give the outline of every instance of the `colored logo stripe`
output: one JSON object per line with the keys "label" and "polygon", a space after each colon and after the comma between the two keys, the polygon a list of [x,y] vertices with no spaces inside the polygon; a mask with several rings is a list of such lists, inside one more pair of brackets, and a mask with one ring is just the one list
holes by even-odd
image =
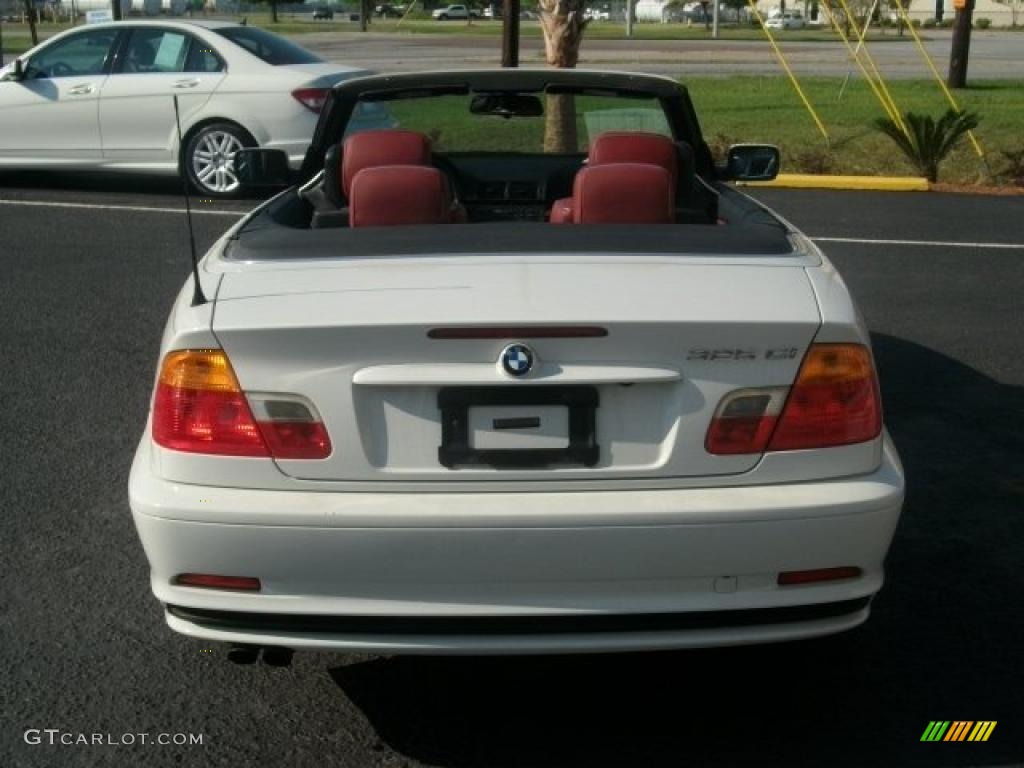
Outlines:
{"label": "colored logo stripe", "polygon": [[979,721],[968,737],[968,741],[987,741],[998,721]]}
{"label": "colored logo stripe", "polygon": [[962,741],[966,736],[974,722],[971,721],[954,721],[943,741]]}
{"label": "colored logo stripe", "polygon": [[921,737],[922,742],[927,741],[931,742],[938,741],[956,742],[971,741],[987,741],[998,721],[930,721]]}

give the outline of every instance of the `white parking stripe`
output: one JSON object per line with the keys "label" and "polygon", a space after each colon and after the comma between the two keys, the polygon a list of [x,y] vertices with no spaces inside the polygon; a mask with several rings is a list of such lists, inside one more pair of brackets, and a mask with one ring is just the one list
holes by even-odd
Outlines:
{"label": "white parking stripe", "polygon": [[[119,205],[105,205],[78,203],[42,201],[12,200],[6,200],[0,199],[0,205],[81,209],[140,212],[185,214],[184,208],[177,208]],[[246,212],[238,211],[212,210],[194,206],[192,210],[193,214],[202,215],[212,215],[242,217]]]}
{"label": "white parking stripe", "polygon": [[841,243],[914,246],[957,247],[963,248],[1024,250],[1024,243],[959,242],[882,239],[872,239],[837,237],[816,237],[809,237],[813,242],[822,243]]}

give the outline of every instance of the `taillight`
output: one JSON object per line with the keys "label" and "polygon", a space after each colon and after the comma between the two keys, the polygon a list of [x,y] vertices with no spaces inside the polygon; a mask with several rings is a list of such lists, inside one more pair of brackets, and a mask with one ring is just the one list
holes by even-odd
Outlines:
{"label": "taillight", "polygon": [[316,113],[320,112],[325,104],[330,90],[322,88],[302,88],[292,91],[292,96],[304,106],[308,109]]}
{"label": "taillight", "polygon": [[764,452],[774,429],[788,389],[784,387],[736,390],[723,398],[715,412],[706,437],[705,445],[707,452],[718,455],[732,455]]}
{"label": "taillight", "polygon": [[280,459],[323,459],[330,455],[332,448],[326,429],[314,407],[304,399],[291,396],[249,393],[249,399],[254,411],[258,427],[273,456]]}
{"label": "taillight", "polygon": [[862,344],[825,344],[811,345],[792,388],[778,387],[738,390],[725,395],[716,410],[705,440],[706,451],[713,454],[728,455],[829,447],[862,442],[873,439],[880,434],[882,423],[880,395],[870,353]]}
{"label": "taillight", "polygon": [[331,444],[325,428],[311,405],[294,396],[258,395],[251,396],[258,413],[254,416],[248,399],[241,389],[225,353],[221,350],[184,350],[169,353],[162,364],[153,405],[152,431],[154,441],[163,447],[186,452],[220,455],[281,458],[321,459],[331,454]]}
{"label": "taillight", "polygon": [[769,451],[791,450],[845,445],[872,440],[880,434],[883,425],[879,387],[868,347],[857,344],[813,344],[806,355],[768,446]]}
{"label": "taillight", "polygon": [[163,362],[154,399],[152,429],[154,441],[159,445],[179,451],[236,456],[270,456],[226,355],[220,350],[183,350],[169,353]]}

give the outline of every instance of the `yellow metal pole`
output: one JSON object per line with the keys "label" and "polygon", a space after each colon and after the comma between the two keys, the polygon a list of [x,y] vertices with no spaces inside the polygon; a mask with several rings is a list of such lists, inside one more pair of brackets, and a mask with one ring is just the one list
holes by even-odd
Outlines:
{"label": "yellow metal pole", "polygon": [[[903,121],[898,108],[888,89],[876,64],[868,49],[862,32],[856,22],[853,27],[857,33],[858,42],[869,64],[877,79],[880,88],[885,97],[889,102],[893,111],[897,116],[895,121],[903,132],[908,135],[907,129]],[[845,13],[847,14],[848,18],[855,19],[846,0],[839,0]]]}
{"label": "yellow metal pole", "polygon": [[889,118],[899,124],[899,115],[892,107],[879,89],[873,78],[860,59],[858,54],[852,45],[848,37],[842,29],[828,0],[821,0],[832,23],[834,29],[846,47],[851,57],[857,65]]}
{"label": "yellow metal pole", "polygon": [[408,5],[407,9],[403,15],[396,24],[396,29],[402,25],[402,24],[414,9],[416,4],[415,0],[411,0]]}
{"label": "yellow metal pole", "polygon": [[[895,0],[899,12],[905,24],[909,30],[932,73],[953,109],[959,112],[962,111],[959,105],[938,71],[931,57],[928,53],[915,29],[901,0]],[[984,152],[973,131],[969,131],[968,136],[978,157],[984,160]]]}
{"label": "yellow metal pole", "polygon": [[748,0],[750,7],[758,21],[778,59],[802,101],[809,112],[827,144],[831,144],[827,130],[817,113],[814,109],[784,57],[772,34],[765,25],[763,18],[757,8],[754,0]]}

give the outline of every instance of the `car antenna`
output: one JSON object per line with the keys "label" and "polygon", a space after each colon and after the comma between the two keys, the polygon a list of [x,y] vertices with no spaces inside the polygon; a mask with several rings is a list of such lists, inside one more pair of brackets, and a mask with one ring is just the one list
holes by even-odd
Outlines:
{"label": "car antenna", "polygon": [[[200,280],[190,201],[189,188],[189,181],[184,169],[181,174],[189,235],[190,254],[194,286],[194,290],[191,305],[196,306],[204,304],[208,301],[203,292]],[[180,118],[178,96],[174,94],[173,99],[176,126],[179,142],[179,151],[183,151],[183,141]]]}

